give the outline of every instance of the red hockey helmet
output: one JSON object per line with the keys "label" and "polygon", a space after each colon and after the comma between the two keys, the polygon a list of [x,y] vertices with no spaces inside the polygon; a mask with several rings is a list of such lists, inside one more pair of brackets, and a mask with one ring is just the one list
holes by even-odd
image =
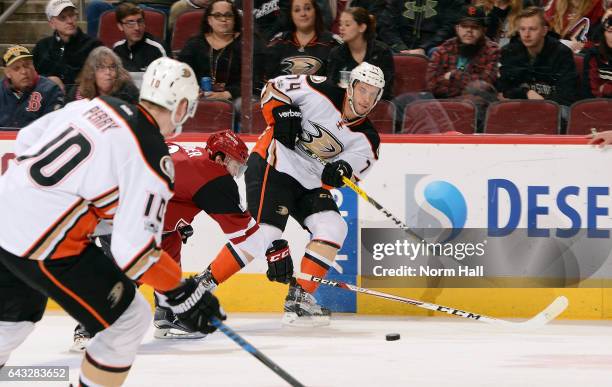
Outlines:
{"label": "red hockey helmet", "polygon": [[[242,168],[247,161],[249,153],[246,145],[235,133],[229,130],[213,133],[208,139],[206,146],[210,158],[213,159],[220,153],[224,155],[226,165],[229,165],[230,161],[225,156],[228,156],[237,162],[242,167],[240,169],[246,169]],[[235,172],[240,175],[243,173]]]}

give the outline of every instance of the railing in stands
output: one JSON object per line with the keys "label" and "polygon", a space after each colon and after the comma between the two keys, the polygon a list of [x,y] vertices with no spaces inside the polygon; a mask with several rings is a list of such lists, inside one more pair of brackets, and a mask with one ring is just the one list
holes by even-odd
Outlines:
{"label": "railing in stands", "polygon": [[17,0],[7,8],[0,16],[0,24],[2,24],[23,4],[28,0]]}

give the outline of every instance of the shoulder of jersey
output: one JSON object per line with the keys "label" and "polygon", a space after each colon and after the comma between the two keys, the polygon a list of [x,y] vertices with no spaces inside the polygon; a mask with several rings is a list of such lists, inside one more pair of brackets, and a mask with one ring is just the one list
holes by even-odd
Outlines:
{"label": "shoulder of jersey", "polygon": [[313,89],[319,93],[330,99],[336,107],[340,110],[342,109],[342,105],[344,98],[345,93],[345,89],[340,88],[333,84],[327,77],[314,75],[305,76],[307,84]]}
{"label": "shoulder of jersey", "polygon": [[163,137],[160,132],[158,127],[153,124],[138,107],[116,98],[112,97],[100,97],[100,99],[116,112],[123,120],[138,145],[140,153],[144,160],[159,177],[163,179],[171,190],[173,189],[174,179],[174,166]]}
{"label": "shoulder of jersey", "polygon": [[363,133],[370,144],[371,147],[376,159],[378,159],[379,150],[380,144],[380,136],[371,122],[367,117],[357,124],[352,126],[349,126],[350,130],[354,132]]}

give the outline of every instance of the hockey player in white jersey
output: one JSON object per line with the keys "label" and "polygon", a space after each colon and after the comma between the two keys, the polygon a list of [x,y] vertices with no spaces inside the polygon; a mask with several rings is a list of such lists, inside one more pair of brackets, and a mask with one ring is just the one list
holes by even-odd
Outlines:
{"label": "hockey player in white jersey", "polygon": [[[185,64],[161,57],[150,65],[144,75],[139,105],[135,106],[110,97],[78,101],[43,117],[20,131],[15,144],[16,161],[0,179],[0,329],[0,368],[6,363],[12,350],[22,343],[42,316],[48,296],[53,299],[91,332],[98,333],[88,346],[82,363],[79,383],[84,386],[119,385],[125,380],[136,354],[136,350],[151,322],[150,306],[135,288],[134,281],[145,283],[164,293],[163,301],[185,325],[202,332],[212,332],[209,317],[225,318],[217,300],[194,279],[181,280],[181,268],[160,246],[165,208],[173,193],[174,168],[164,139],[178,133],[185,120],[194,115],[198,96],[198,86],[192,69]],[[109,259],[88,238],[100,219],[113,219],[113,230],[111,247],[116,263]]]}
{"label": "hockey player in white jersey", "polygon": [[[378,157],[379,135],[366,117],[380,99],[385,83],[382,69],[364,62],[351,71],[350,81],[346,91],[326,81],[325,77],[292,75],[278,77],[268,82],[262,93],[262,110],[268,127],[258,141],[248,161],[246,177],[248,207],[270,240],[280,239],[290,215],[312,235],[301,261],[301,272],[320,277],[325,276],[346,236],[347,226],[340,214],[329,189],[343,186],[343,176],[358,181],[365,177]],[[293,280],[285,301],[284,323],[291,325],[329,325],[331,311],[318,305],[313,295],[318,284],[309,281]],[[310,151],[327,161],[326,167],[309,156]]]}

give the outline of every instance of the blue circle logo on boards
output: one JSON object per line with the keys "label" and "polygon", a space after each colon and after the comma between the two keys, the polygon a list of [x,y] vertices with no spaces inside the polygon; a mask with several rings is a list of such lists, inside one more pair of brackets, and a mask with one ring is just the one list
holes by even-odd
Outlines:
{"label": "blue circle logo on boards", "polygon": [[426,186],[424,190],[424,198],[431,206],[441,212],[449,220],[453,230],[447,240],[451,240],[457,236],[464,227],[467,217],[467,205],[464,197],[457,187],[452,184],[445,181],[433,181]]}

